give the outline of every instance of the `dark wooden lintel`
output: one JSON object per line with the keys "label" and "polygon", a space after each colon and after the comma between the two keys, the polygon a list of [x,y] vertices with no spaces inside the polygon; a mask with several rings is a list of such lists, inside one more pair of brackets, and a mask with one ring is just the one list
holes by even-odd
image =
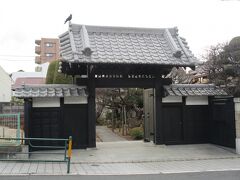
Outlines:
{"label": "dark wooden lintel", "polygon": [[87,75],[87,68],[89,71],[89,67],[90,67],[95,70],[94,71],[96,75],[122,75],[124,78],[128,75],[166,75],[171,71],[172,67],[173,66],[165,66],[146,64],[91,64],[64,62],[62,64],[62,72],[69,75]]}
{"label": "dark wooden lintel", "polygon": [[[141,88],[155,88],[156,79],[154,78],[93,78],[95,79],[89,78],[78,78],[76,81],[77,85],[82,86],[87,86],[89,83],[89,81],[94,81],[95,87],[98,88],[132,88],[136,87]],[[159,79],[158,83],[161,83],[161,85],[168,85],[172,83],[172,80],[169,78]]]}

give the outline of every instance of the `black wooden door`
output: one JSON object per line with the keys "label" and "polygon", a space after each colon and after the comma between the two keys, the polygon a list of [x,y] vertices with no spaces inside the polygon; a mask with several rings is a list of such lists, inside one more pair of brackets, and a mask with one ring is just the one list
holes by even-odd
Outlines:
{"label": "black wooden door", "polygon": [[88,132],[87,109],[87,105],[82,104],[74,105],[67,105],[65,104],[63,109],[63,128],[64,126],[63,132],[64,138],[69,138],[67,137],[72,136],[73,140],[73,148],[86,148],[88,145]]}
{"label": "black wooden door", "polygon": [[209,122],[210,124],[209,118],[209,109],[207,105],[195,105],[191,106],[184,106],[184,119],[183,123],[184,133],[184,142],[188,144],[205,143],[209,143],[209,126],[210,128]]}
{"label": "black wooden door", "polygon": [[211,143],[212,143],[228,147],[235,148],[235,136],[236,138],[235,131],[235,122],[234,107],[234,103],[232,98],[215,98],[211,99],[211,112],[212,116],[211,127]]}
{"label": "black wooden door", "polygon": [[172,105],[168,104],[170,105],[163,105],[163,111],[164,129],[164,134],[165,144],[179,144],[183,142],[183,133],[182,114],[182,110],[181,105]]}
{"label": "black wooden door", "polygon": [[[61,138],[61,122],[60,109],[58,108],[51,108],[47,107],[49,108],[32,108],[32,117],[30,120],[29,137],[34,138]],[[32,144],[37,145],[59,145],[59,143],[55,141],[41,141],[43,142],[37,141],[39,142],[32,141]]]}

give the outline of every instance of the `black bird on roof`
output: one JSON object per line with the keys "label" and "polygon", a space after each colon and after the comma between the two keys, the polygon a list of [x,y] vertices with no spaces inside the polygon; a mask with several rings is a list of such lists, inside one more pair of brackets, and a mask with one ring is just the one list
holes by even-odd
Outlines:
{"label": "black bird on roof", "polygon": [[72,17],[72,14],[70,14],[70,16],[65,20],[64,24],[66,24],[67,21],[71,21]]}

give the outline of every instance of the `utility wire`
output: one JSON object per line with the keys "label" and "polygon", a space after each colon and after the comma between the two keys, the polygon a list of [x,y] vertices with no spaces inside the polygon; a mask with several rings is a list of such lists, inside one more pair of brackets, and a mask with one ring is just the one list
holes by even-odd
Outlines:
{"label": "utility wire", "polygon": [[24,60],[18,59],[20,60],[12,59],[0,59],[0,61],[33,61],[34,63],[34,60],[33,59],[29,60]]}
{"label": "utility wire", "polygon": [[34,57],[36,56],[24,55],[8,55],[0,54],[0,57]]}

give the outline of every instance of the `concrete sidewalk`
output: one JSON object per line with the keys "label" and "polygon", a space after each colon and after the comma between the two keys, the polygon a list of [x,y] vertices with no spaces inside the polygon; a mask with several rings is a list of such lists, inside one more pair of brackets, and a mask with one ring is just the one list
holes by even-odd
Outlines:
{"label": "concrete sidewalk", "polygon": [[[133,163],[111,163],[91,164],[75,163],[71,164],[71,175],[125,175],[148,174],[161,174],[184,173],[200,172],[223,171],[227,171],[240,170],[240,158],[232,158],[230,159],[225,159],[203,160],[177,161],[165,162],[155,162]],[[0,177],[3,175],[24,175],[28,174],[37,175],[67,175],[67,165],[64,163],[22,163],[4,162],[0,162]]]}
{"label": "concrete sidewalk", "polygon": [[[161,174],[202,172],[221,171],[227,171],[240,170],[240,157],[228,149],[210,144],[184,145],[165,146],[163,145],[158,146],[151,143],[145,143],[141,141],[124,141],[118,142],[98,143],[96,149],[78,150],[74,150],[71,166],[71,175],[125,175],[148,174]],[[7,162],[0,162],[0,174],[3,175],[34,174],[39,175],[67,175],[67,163],[29,163]],[[57,159],[57,156],[52,155],[48,158]],[[39,159],[44,156],[36,156],[32,158]]]}
{"label": "concrete sidewalk", "polygon": [[[97,148],[83,149],[74,149],[72,153],[72,163],[126,163],[137,162],[135,163],[144,162],[156,162],[175,161],[198,160],[217,159],[228,158],[239,158],[240,156],[229,150],[222,147],[211,144],[205,144],[183,145],[156,145],[150,142],[145,144],[143,141],[120,141],[118,142],[101,142],[97,143]],[[46,156],[36,154],[32,156],[32,159],[56,159],[62,158],[62,156],[52,155],[44,155]],[[63,152],[55,150],[50,152]]]}

